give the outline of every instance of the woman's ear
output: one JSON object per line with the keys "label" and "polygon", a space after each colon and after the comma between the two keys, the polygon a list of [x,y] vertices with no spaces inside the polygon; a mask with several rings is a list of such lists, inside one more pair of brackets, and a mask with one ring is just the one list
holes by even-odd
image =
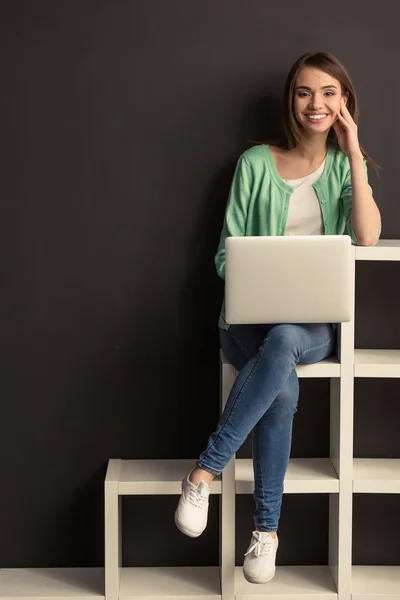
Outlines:
{"label": "woman's ear", "polygon": [[345,104],[346,106],[348,101],[349,96],[349,92],[345,92],[344,97],[343,95]]}

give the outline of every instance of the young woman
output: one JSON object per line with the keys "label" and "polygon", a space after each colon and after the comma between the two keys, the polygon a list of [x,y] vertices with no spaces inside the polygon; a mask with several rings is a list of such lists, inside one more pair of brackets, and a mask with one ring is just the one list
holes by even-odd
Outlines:
{"label": "young woman", "polygon": [[[320,52],[315,54],[308,53],[299,58],[290,70],[285,86],[284,99],[284,121],[285,143],[276,145],[262,144],[251,147],[240,156],[233,178],[218,250],[215,259],[218,274],[224,279],[225,267],[225,240],[228,236],[259,235],[304,235],[343,234],[345,226],[355,245],[375,245],[380,235],[380,213],[373,198],[367,175],[367,162],[376,169],[377,165],[359,144],[357,127],[358,111],[356,95],[350,78],[344,66],[331,54]],[[282,500],[284,479],[290,455],[293,416],[297,409],[299,386],[295,365],[315,363],[329,356],[335,348],[335,327],[331,324],[229,325],[225,322],[223,305],[219,321],[221,347],[227,358],[239,372],[216,430],[210,437],[194,468],[182,482],[182,493],[175,515],[176,526],[187,535],[197,538],[207,525],[209,487],[213,477],[218,476],[252,430],[253,458],[255,485],[255,526],[243,565],[244,575],[249,582],[265,583],[275,575],[275,557],[278,546],[277,532]]]}

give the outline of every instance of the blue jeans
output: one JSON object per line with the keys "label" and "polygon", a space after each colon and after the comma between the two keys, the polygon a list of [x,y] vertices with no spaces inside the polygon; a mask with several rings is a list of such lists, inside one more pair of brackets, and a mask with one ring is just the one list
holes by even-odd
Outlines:
{"label": "blue jeans", "polygon": [[282,501],[284,480],[290,456],[293,416],[297,409],[299,394],[299,382],[295,368],[297,364],[309,364],[317,362],[331,355],[335,347],[335,333],[330,324],[279,324],[275,325],[231,325],[228,330],[220,330],[220,343],[225,356],[239,372],[216,429],[209,438],[206,449],[200,454],[197,464],[200,468],[218,476],[253,429],[252,446],[255,487],[254,494],[255,506],[254,521],[257,531],[277,531]]}

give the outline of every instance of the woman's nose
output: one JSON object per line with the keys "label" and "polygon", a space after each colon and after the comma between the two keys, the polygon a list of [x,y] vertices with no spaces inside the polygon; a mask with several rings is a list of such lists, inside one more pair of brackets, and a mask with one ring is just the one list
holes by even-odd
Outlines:
{"label": "woman's nose", "polygon": [[312,108],[314,110],[319,108],[323,106],[322,98],[315,96],[316,97],[312,97],[310,101],[310,108]]}

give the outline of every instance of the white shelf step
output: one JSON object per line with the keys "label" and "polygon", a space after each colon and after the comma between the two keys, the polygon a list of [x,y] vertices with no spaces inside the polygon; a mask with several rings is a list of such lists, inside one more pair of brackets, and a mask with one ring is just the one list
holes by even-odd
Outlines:
{"label": "white shelf step", "polygon": [[356,458],[353,462],[353,492],[358,493],[400,493],[400,459],[374,459]]}
{"label": "white shelf step", "polygon": [[[160,495],[181,494],[181,483],[183,479],[195,465],[195,459],[155,460],[129,460],[111,459],[109,462],[109,470],[106,477],[106,485],[109,480],[108,473],[115,469],[118,473],[118,495]],[[221,494],[221,476],[214,479],[211,485],[211,494]]]}
{"label": "white shelf step", "polygon": [[[333,378],[340,377],[340,365],[339,361],[336,357],[332,356],[310,365],[297,365],[296,370],[298,377],[307,378]],[[226,358],[223,352],[220,350],[221,360],[224,365],[233,367]]]}
{"label": "white shelf step", "polygon": [[[338,476],[329,458],[307,458],[305,459],[290,459],[284,482],[284,493],[339,493],[339,481]],[[235,463],[236,479],[236,493],[243,494],[252,494],[254,490],[254,481],[252,459],[236,459]]]}
{"label": "white shelf step", "polygon": [[154,568],[124,567],[121,572],[119,599],[128,600],[138,600],[143,598],[152,599],[161,598],[165,600],[173,599],[186,600],[221,600],[220,578],[219,567],[158,567]]}
{"label": "white shelf step", "polygon": [[355,246],[355,256],[356,260],[363,260],[400,261],[400,240],[388,240],[379,240],[376,246]]}
{"label": "white shelf step", "polygon": [[[0,600],[6,600],[79,600],[104,599],[104,568],[44,568],[42,569],[0,569]],[[132,568],[126,567],[121,570],[120,598],[135,600],[143,599],[182,600],[221,600],[219,567],[178,567]],[[264,596],[266,600],[291,600],[297,598],[301,599],[324,600],[338,597],[328,566],[289,566],[277,568],[275,578],[265,585],[253,585],[245,581],[241,567],[235,568],[235,591],[237,600],[249,600],[254,597]],[[352,566],[352,600],[400,600],[400,566],[368,566]]]}
{"label": "white shelf step", "polygon": [[337,599],[338,597],[335,584],[328,566],[283,566],[276,568],[276,573],[273,579],[266,584],[251,584],[246,581],[241,567],[235,567],[235,596],[236,600],[249,600],[261,597],[266,600],[292,600],[297,598],[303,600],[318,600]]}
{"label": "white shelf step", "polygon": [[352,566],[352,600],[400,600],[400,566],[371,566]]}
{"label": "white shelf step", "polygon": [[25,569],[0,569],[0,600],[41,600],[45,599],[66,600],[79,600],[104,599],[104,568],[29,568]]}
{"label": "white shelf step", "polygon": [[400,350],[393,350],[359,349],[355,349],[354,354],[354,376],[357,377],[400,378]]}
{"label": "white shelf step", "polygon": [[296,372],[299,378],[340,378],[340,364],[337,358],[332,356],[317,363],[309,365],[297,365]]}

